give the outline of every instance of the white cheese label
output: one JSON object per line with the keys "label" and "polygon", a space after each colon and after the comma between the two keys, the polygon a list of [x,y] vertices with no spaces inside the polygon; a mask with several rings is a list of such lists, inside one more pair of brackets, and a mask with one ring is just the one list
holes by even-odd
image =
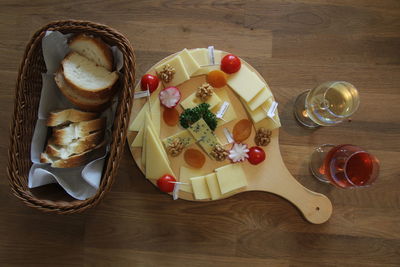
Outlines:
{"label": "white cheese label", "polygon": [[267,112],[267,116],[271,118],[272,118],[276,115],[275,114],[278,104],[276,101],[273,101],[273,102],[270,107],[268,111]]}
{"label": "white cheese label", "polygon": [[147,91],[143,91],[135,92],[134,95],[134,99],[144,98],[145,97],[149,97],[150,95],[150,94],[149,90],[145,90]]}
{"label": "white cheese label", "polygon": [[210,65],[215,65],[214,49],[214,46],[209,46],[208,49],[208,53]]}
{"label": "white cheese label", "polygon": [[229,102],[226,101],[225,100],[216,114],[216,117],[223,120],[223,117],[224,115],[228,109],[230,105]]}
{"label": "white cheese label", "polygon": [[232,135],[230,131],[226,128],[224,128],[223,131],[228,143],[234,143],[234,140]]}

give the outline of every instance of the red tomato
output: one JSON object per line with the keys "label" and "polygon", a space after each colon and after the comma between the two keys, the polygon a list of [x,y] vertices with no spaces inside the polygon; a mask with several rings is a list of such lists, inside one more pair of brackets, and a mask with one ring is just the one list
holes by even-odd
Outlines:
{"label": "red tomato", "polygon": [[255,146],[254,146],[249,149],[249,154],[248,152],[249,157],[248,160],[251,164],[256,165],[264,161],[266,157],[266,155],[264,151],[261,147]]}
{"label": "red tomato", "polygon": [[224,56],[221,61],[221,70],[228,74],[231,74],[236,72],[239,71],[241,67],[241,63],[240,59],[236,56],[232,54],[227,54],[229,55]]}
{"label": "red tomato", "polygon": [[172,175],[166,174],[157,180],[157,185],[161,191],[168,193],[173,191],[174,187],[175,184],[170,182],[176,182],[176,180]]}
{"label": "red tomato", "polygon": [[146,91],[148,88],[150,92],[151,93],[157,89],[159,84],[159,80],[158,77],[150,74],[146,74],[142,76],[141,81],[141,89],[144,91]]}

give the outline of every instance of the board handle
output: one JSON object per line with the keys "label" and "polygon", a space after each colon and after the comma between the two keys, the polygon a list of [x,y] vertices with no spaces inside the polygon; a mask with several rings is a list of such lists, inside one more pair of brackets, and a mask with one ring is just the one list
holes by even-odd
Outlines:
{"label": "board handle", "polygon": [[316,224],[321,224],[327,221],[330,217],[332,213],[332,203],[325,195],[309,190],[298,182],[289,172],[286,168],[274,179],[270,179],[269,183],[258,184],[253,186],[250,190],[265,191],[281,196],[290,202],[298,208],[306,219],[311,223]]}

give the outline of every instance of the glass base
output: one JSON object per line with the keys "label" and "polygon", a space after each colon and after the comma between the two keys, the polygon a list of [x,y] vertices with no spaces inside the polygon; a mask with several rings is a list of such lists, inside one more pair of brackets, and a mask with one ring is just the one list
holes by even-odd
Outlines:
{"label": "glass base", "polygon": [[330,183],[325,174],[325,171],[323,167],[324,161],[325,158],[327,154],[335,145],[329,144],[324,144],[314,149],[314,151],[311,156],[310,163],[310,170],[314,177],[318,179],[320,181],[326,183]]}
{"label": "glass base", "polygon": [[310,90],[307,90],[299,95],[296,99],[294,105],[294,114],[299,123],[306,127],[311,128],[316,128],[320,126],[310,119],[307,114],[305,107],[305,101],[308,94]]}

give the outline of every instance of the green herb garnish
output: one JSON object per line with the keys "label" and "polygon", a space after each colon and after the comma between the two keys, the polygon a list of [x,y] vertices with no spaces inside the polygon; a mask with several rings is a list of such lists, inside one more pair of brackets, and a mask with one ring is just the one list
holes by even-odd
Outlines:
{"label": "green herb garnish", "polygon": [[200,119],[203,118],[204,120],[212,131],[216,130],[217,124],[217,119],[215,115],[209,109],[210,105],[207,103],[203,103],[193,108],[186,109],[180,116],[180,123],[182,127],[187,128],[194,123]]}

